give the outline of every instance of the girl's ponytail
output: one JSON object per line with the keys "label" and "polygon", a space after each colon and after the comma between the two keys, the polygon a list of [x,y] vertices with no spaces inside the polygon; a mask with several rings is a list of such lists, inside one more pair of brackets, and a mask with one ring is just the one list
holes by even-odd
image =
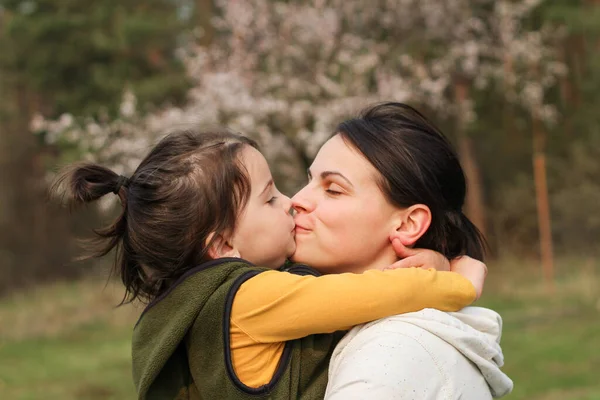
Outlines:
{"label": "girl's ponytail", "polygon": [[107,168],[96,164],[86,163],[82,164],[80,163],[67,167],[60,172],[51,187],[50,192],[52,196],[59,197],[62,203],[72,208],[87,203],[95,201],[107,194],[112,193],[119,194],[121,188],[127,184],[126,178],[119,175]]}
{"label": "girl's ponytail", "polygon": [[99,258],[106,255],[114,249],[116,250],[116,261],[110,275],[119,275],[127,288],[132,288],[131,292],[135,297],[138,293],[138,289],[142,284],[140,275],[139,266],[131,260],[133,255],[123,249],[123,239],[127,232],[127,213],[125,189],[128,185],[129,181],[126,177],[119,175],[107,168],[96,164],[84,163],[86,164],[75,164],[62,170],[51,185],[50,192],[51,197],[60,199],[62,205],[72,209],[87,203],[93,202],[110,193],[118,195],[121,201],[123,208],[119,216],[108,226],[93,230],[97,237],[81,242],[90,253],[79,259]]}

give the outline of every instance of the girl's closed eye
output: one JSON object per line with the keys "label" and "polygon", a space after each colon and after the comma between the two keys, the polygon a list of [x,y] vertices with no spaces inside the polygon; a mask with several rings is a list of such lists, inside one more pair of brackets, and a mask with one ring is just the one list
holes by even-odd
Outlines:
{"label": "girl's closed eye", "polygon": [[274,196],[270,198],[267,202],[268,204],[272,205],[276,202],[277,198],[277,196]]}

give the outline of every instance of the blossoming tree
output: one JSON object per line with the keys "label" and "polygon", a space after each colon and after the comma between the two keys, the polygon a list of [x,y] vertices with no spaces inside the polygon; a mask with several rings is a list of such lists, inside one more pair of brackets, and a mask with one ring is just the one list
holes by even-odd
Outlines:
{"label": "blossoming tree", "polygon": [[185,122],[198,122],[205,125],[224,125],[259,139],[280,184],[290,192],[299,187],[311,159],[339,120],[367,104],[383,99],[414,102],[445,121],[452,121],[470,186],[467,211],[483,230],[485,221],[482,190],[470,137],[470,126],[478,117],[472,98],[477,95],[496,96],[530,112],[535,121],[550,123],[556,120],[556,111],[545,99],[545,92],[555,85],[564,68],[554,53],[553,42],[560,31],[546,27],[536,30],[526,29],[522,23],[543,0],[381,0],[376,4],[362,0],[271,1],[267,0],[218,0],[219,16],[215,17],[210,46],[187,46],[179,50],[194,84],[185,107],[163,109],[155,113],[141,115],[136,110],[134,93],[125,92],[120,118],[112,121],[82,120],[66,116],[57,121],[34,120],[34,129],[45,131],[49,142],[64,141],[74,144],[83,157],[112,163],[118,172],[127,173],[138,163],[140,154],[153,143],[166,128]]}

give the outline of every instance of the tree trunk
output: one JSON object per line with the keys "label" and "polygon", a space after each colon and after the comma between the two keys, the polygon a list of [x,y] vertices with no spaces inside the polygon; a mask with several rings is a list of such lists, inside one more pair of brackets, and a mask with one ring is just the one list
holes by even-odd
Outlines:
{"label": "tree trunk", "polygon": [[552,245],[551,222],[547,181],[546,158],[545,154],[546,138],[545,130],[535,114],[532,114],[533,144],[533,162],[537,209],[541,259],[543,272],[546,284],[549,290],[553,291],[554,287],[553,243]]}
{"label": "tree trunk", "polygon": [[[503,116],[502,120],[504,135],[507,140],[504,141],[505,151],[510,153],[519,151],[521,144],[519,133],[515,123],[516,119],[517,121],[514,104],[504,99],[503,104]],[[503,66],[505,77],[513,76],[514,72],[514,63],[513,56],[507,51],[504,55],[504,59]],[[504,87],[505,93],[513,89],[507,79],[504,82]]]}
{"label": "tree trunk", "polygon": [[464,170],[467,182],[466,209],[466,214],[477,227],[485,236],[486,232],[486,226],[485,209],[483,197],[483,190],[480,171],[474,152],[472,140],[468,135],[466,131],[466,122],[463,107],[469,96],[468,89],[468,83],[464,81],[458,80],[455,83],[455,97],[459,107],[459,111],[457,117],[457,138],[459,155],[461,159],[461,163]]}
{"label": "tree trunk", "polygon": [[200,45],[207,46],[212,43],[214,35],[214,29],[211,20],[214,16],[213,5],[213,0],[196,0],[196,13],[198,25],[202,30],[203,34],[199,41]]}
{"label": "tree trunk", "polygon": [[0,109],[0,125],[2,129],[0,140],[0,181],[3,189],[0,198],[0,292],[12,290],[21,285],[26,285],[50,278],[72,276],[78,274],[81,269],[68,264],[71,245],[68,235],[68,220],[65,215],[57,213],[48,206],[45,192],[44,171],[34,137],[29,131],[29,123],[34,107],[34,97],[25,84],[16,79],[9,81],[0,79],[2,87]]}

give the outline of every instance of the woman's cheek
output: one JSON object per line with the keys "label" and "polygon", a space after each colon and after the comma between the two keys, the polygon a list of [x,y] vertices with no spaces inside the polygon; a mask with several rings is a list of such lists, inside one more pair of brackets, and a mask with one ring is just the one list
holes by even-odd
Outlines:
{"label": "woman's cheek", "polygon": [[327,202],[326,206],[321,208],[320,217],[321,221],[326,225],[333,228],[342,225],[345,218],[342,216],[346,215],[348,217],[353,214],[346,214],[347,211],[345,205],[341,202],[336,203],[332,201]]}

